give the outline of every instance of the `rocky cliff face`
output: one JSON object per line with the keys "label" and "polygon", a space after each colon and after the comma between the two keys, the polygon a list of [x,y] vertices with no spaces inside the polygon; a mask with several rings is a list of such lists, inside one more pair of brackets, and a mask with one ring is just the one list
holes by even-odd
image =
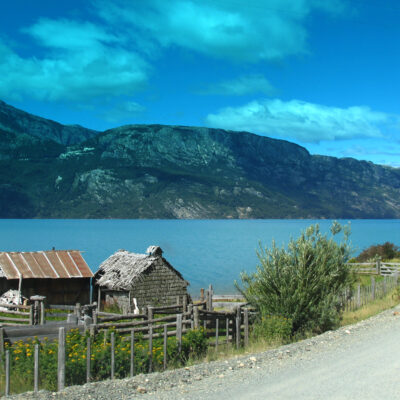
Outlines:
{"label": "rocky cliff face", "polygon": [[0,217],[109,218],[400,218],[400,170],[354,160],[310,155],[306,149],[286,141],[270,139],[244,132],[232,132],[216,129],[153,125],[130,125],[91,135],[86,141],[67,146],[60,140],[51,139],[51,131],[43,135],[13,131],[9,122],[7,129],[0,129]]}

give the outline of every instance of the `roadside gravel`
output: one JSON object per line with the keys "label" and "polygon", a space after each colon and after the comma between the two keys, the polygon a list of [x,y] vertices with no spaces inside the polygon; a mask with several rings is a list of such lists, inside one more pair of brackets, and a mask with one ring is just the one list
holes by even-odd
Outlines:
{"label": "roadside gravel", "polygon": [[[15,399],[97,399],[101,400],[126,399],[158,399],[162,400],[183,399],[189,400],[200,399],[231,399],[259,398],[267,394],[275,399],[329,398],[336,399],[400,398],[400,385],[394,384],[391,374],[400,373],[400,338],[400,305],[392,309],[381,313],[364,321],[302,341],[260,353],[242,356],[223,361],[209,362],[175,370],[138,376],[129,379],[106,381],[70,387],[58,393],[42,391],[35,395],[31,392],[9,397]],[[357,392],[351,391],[355,380],[366,380],[363,387],[368,387],[367,383],[381,379],[386,379],[384,397],[377,397],[373,389],[368,389],[358,397]],[[387,370],[385,376],[371,373],[368,363],[375,361],[378,367]],[[379,361],[380,352],[399,359],[399,364],[395,365],[386,358]],[[378,344],[384,340],[389,348],[380,350]],[[352,360],[360,360],[361,366],[351,366]],[[318,371],[326,373],[325,381],[318,375]],[[347,388],[336,391],[336,386],[351,386]],[[333,397],[329,397],[327,390],[334,391]],[[386,364],[393,364],[393,372],[388,372],[390,365]],[[354,377],[348,375],[354,370]],[[333,381],[340,380],[343,384]],[[396,392],[398,396],[392,397]]]}

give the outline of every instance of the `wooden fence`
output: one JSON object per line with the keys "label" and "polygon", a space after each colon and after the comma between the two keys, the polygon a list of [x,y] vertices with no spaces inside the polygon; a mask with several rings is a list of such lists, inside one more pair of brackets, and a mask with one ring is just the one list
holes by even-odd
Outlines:
{"label": "wooden fence", "polygon": [[[227,297],[213,295],[212,289],[207,291],[204,297],[198,302],[188,304],[184,301],[173,305],[161,307],[145,307],[141,314],[116,314],[97,311],[96,304],[84,307],[77,305],[64,310],[74,312],[67,315],[75,317],[75,323],[59,322],[27,327],[6,325],[0,328],[0,354],[5,352],[5,395],[10,394],[10,375],[11,367],[9,350],[5,349],[5,341],[13,342],[27,336],[58,338],[58,389],[62,390],[65,385],[65,336],[68,329],[79,328],[80,332],[89,331],[86,349],[86,379],[88,383],[91,379],[91,345],[96,335],[102,331],[111,329],[125,336],[126,340],[130,342],[133,349],[136,334],[148,342],[148,352],[152,356],[153,344],[153,339],[163,338],[163,368],[167,368],[167,337],[176,337],[179,351],[182,347],[182,336],[191,329],[203,327],[208,338],[210,347],[214,345],[216,352],[222,344],[230,344],[238,348],[249,344],[250,328],[256,317],[256,312],[240,301],[233,310],[225,311],[214,311],[213,306],[213,300],[227,300]],[[371,286],[363,287],[359,285],[355,288],[346,290],[343,294],[341,300],[343,309],[347,311],[359,308],[371,301],[383,297],[398,285],[398,275],[394,276],[385,276],[380,282],[371,276]],[[34,361],[34,392],[39,389],[39,347],[35,346]],[[115,335],[112,331],[110,338],[111,366],[110,379],[115,378]],[[130,355],[130,376],[134,376],[134,351]],[[33,315],[32,306],[17,306],[29,311],[29,315]],[[153,365],[151,356],[148,367],[150,373],[153,369]],[[84,317],[85,323],[78,325],[78,317]],[[82,309],[92,312],[91,316],[82,313]],[[233,300],[242,300],[238,298]]]}
{"label": "wooden fence", "polygon": [[374,276],[371,277],[371,284],[368,286],[361,286],[359,283],[356,288],[347,289],[343,294],[341,299],[342,305],[344,311],[353,311],[360,308],[365,305],[376,299],[382,298],[391,291],[398,286],[398,275],[392,276],[384,276],[382,280],[378,281],[377,282]]}
{"label": "wooden fence", "polygon": [[390,275],[400,274],[400,263],[396,263],[384,262],[378,258],[375,262],[355,263],[347,263],[352,267],[355,272],[359,274],[392,276]]}
{"label": "wooden fence", "polygon": [[34,325],[34,307],[30,305],[12,305],[0,303],[0,306],[8,311],[1,311],[0,318],[0,326],[6,326],[23,325],[21,324],[28,325]]}
{"label": "wooden fence", "polygon": [[[234,312],[217,312],[207,308],[212,302],[212,296],[211,300],[200,302],[196,304],[179,304],[163,307],[146,307],[146,313],[140,314],[115,314],[95,311],[91,323],[80,327],[89,331],[91,335],[87,338],[86,355],[86,379],[88,383],[91,379],[91,344],[97,334],[103,330],[112,329],[110,337],[111,366],[110,379],[115,377],[115,332],[126,335],[131,344],[131,350],[135,341],[135,335],[140,334],[141,338],[147,340],[149,359],[148,371],[152,373],[153,367],[152,359],[153,349],[153,338],[163,338],[163,368],[167,368],[167,337],[176,337],[179,352],[182,348],[182,336],[190,329],[204,327],[211,346],[215,346],[216,352],[222,343],[232,343],[235,347],[247,346],[249,342],[249,326],[254,318],[255,313],[247,308],[238,306]],[[65,386],[65,342],[66,330],[75,326],[45,326],[36,326],[32,334],[39,337],[43,335],[49,336],[56,331],[58,339],[58,361],[57,366],[58,390],[62,390]],[[4,348],[4,340],[13,341],[11,337],[13,333],[21,336],[21,327],[13,327],[14,331],[10,328],[0,328],[0,353],[5,352],[5,395],[10,394],[10,374],[11,368],[10,351]],[[34,352],[34,391],[38,391],[39,385],[39,346],[36,344]],[[130,352],[130,376],[134,376],[134,351]]]}

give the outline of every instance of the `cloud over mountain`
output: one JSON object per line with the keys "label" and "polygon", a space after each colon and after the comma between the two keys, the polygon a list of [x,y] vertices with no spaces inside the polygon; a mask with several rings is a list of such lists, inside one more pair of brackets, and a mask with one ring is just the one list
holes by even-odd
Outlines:
{"label": "cloud over mountain", "polygon": [[267,99],[258,101],[253,101],[240,107],[226,107],[213,114],[209,114],[206,118],[207,126],[236,130],[244,130],[279,137],[290,138],[304,142],[317,142],[323,140],[335,140],[365,137],[381,137],[398,117],[381,112],[374,111],[365,106],[355,106],[346,108],[332,107],[297,100],[285,101],[277,99]]}
{"label": "cloud over mountain", "polygon": [[196,92],[200,94],[211,95],[216,95],[239,96],[257,93],[261,93],[271,95],[276,91],[272,85],[263,75],[259,74],[251,74],[249,75],[243,75],[236,78],[232,80],[228,80],[209,85],[209,86],[201,90]]}

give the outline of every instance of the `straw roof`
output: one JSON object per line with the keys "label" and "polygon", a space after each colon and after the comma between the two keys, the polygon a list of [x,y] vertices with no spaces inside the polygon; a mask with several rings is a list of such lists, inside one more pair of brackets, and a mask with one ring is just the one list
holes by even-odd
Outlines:
{"label": "straw roof", "polygon": [[143,274],[149,269],[160,262],[174,271],[180,279],[184,280],[181,274],[168,263],[162,256],[162,251],[160,247],[156,246],[150,246],[147,250],[148,254],[138,254],[126,251],[127,250],[119,250],[112,255],[102,263],[95,275],[97,285],[113,290],[130,290],[134,284],[143,279]]}

